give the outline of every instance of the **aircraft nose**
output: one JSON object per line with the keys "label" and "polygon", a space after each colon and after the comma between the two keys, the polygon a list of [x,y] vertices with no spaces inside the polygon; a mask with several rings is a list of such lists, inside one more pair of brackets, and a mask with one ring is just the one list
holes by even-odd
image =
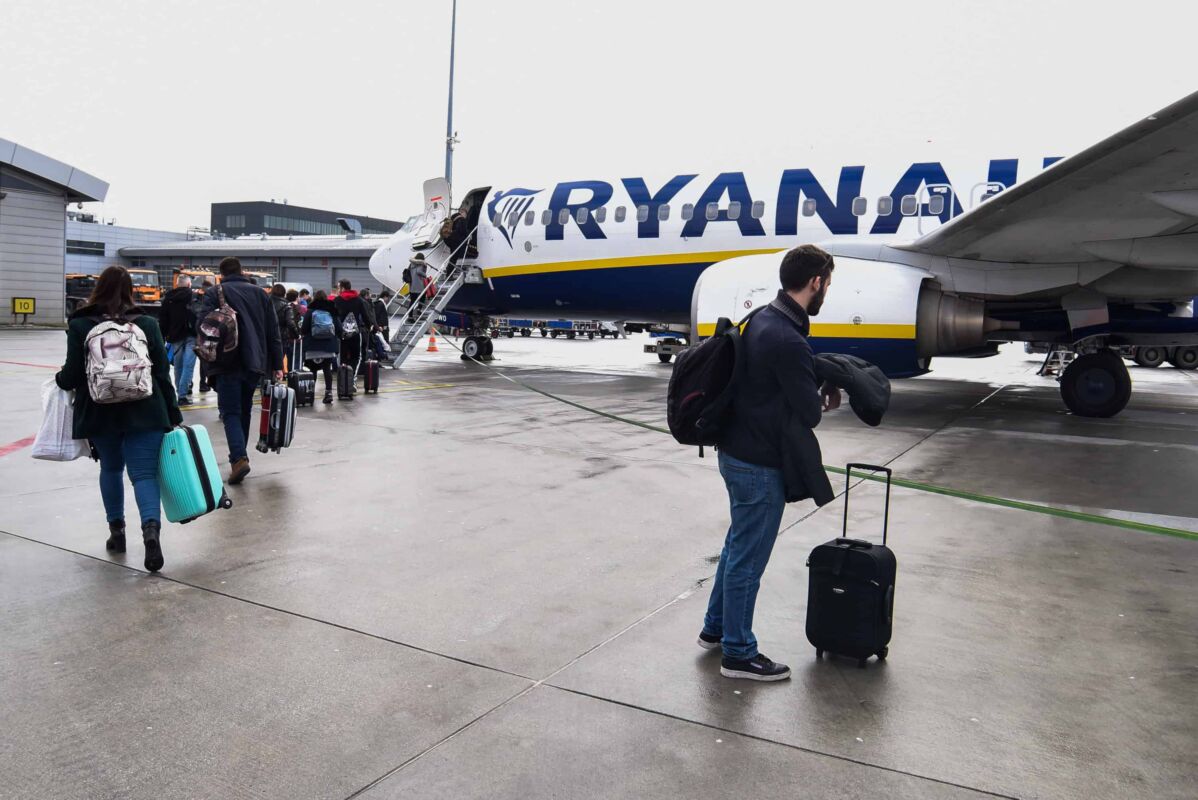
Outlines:
{"label": "aircraft nose", "polygon": [[373,253],[369,260],[369,270],[373,277],[381,283],[394,291],[398,291],[403,285],[402,271],[411,251],[411,234],[401,232],[395,235]]}

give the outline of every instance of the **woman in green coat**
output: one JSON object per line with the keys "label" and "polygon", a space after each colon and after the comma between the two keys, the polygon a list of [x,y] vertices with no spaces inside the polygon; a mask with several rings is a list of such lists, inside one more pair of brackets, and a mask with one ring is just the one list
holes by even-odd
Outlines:
{"label": "woman in green coat", "polygon": [[[164,564],[159,538],[161,516],[158,459],[164,433],[182,422],[162,335],[155,319],[136,311],[131,277],[123,266],[110,266],[103,271],[87,304],[71,315],[68,327],[68,343],[65,363],[55,377],[59,388],[75,392],[73,415],[73,437],[89,440],[100,456],[100,491],[110,530],[106,546],[110,552],[125,553],[124,474],[127,469],[141,517],[146,569],[156,573]],[[151,364],[151,394],[144,398],[122,402],[96,403],[88,390],[86,337],[97,324],[109,320],[132,323],[144,333]]]}

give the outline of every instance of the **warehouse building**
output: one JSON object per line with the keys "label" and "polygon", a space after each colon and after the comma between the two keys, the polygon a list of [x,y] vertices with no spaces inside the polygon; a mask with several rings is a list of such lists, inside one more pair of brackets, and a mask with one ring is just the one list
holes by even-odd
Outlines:
{"label": "warehouse building", "polygon": [[103,201],[109,184],[81,170],[0,137],[0,321],[62,326],[64,322],[65,272],[67,241],[66,208],[69,203]]}
{"label": "warehouse building", "polygon": [[227,256],[237,256],[246,271],[267,274],[272,280],[308,285],[315,289],[330,289],[338,280],[349,278],[355,288],[369,287],[374,290],[383,288],[369,273],[369,258],[387,240],[388,236],[347,234],[342,236],[250,237],[225,239],[167,242],[149,245],[134,245],[121,248],[122,261],[156,269],[166,285],[169,276],[179,270],[214,272],[221,259]]}

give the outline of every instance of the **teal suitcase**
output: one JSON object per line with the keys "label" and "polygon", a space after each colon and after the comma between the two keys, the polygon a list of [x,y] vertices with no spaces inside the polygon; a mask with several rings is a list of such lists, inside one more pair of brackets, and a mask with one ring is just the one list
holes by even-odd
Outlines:
{"label": "teal suitcase", "polygon": [[233,504],[225,491],[207,429],[200,425],[177,427],[164,436],[160,454],[158,471],[163,509],[169,522],[187,523],[218,508],[229,509]]}

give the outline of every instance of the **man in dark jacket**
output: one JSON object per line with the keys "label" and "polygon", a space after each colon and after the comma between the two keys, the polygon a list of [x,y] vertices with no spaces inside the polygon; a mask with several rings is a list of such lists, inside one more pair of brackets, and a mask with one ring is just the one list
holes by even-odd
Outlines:
{"label": "man in dark jacket", "polygon": [[[343,279],[338,282],[340,290],[334,302],[342,328],[341,354],[341,364],[359,367],[361,362],[362,346],[365,336],[369,335],[368,316],[365,305],[358,292],[353,290],[351,280]],[[353,319],[352,325],[346,323],[349,318]]]}
{"label": "man in dark jacket", "polygon": [[812,350],[807,341],[809,315],[817,314],[827,293],[834,265],[830,254],[808,244],[791,250],[782,260],[780,275],[782,289],[774,301],[750,319],[743,336],[745,367],[719,446],[719,466],[730,498],[731,523],[721,555],[699,644],[708,649],[723,648],[721,675],[770,682],[790,677],[790,669],[760,654],[751,628],[757,592],[777,534],[785,505],[784,450],[811,446],[815,436],[794,438],[788,429],[793,422],[808,432],[819,424],[822,412],[839,407],[840,391],[831,386],[821,389],[816,380]]}
{"label": "man in dark jacket", "polygon": [[165,340],[171,347],[176,389],[180,406],[192,405],[190,394],[196,359],[194,349],[199,301],[192,288],[192,278],[183,274],[178,280],[178,286],[164,295],[159,316],[159,324]]}
{"label": "man in dark jacket", "polygon": [[390,336],[389,321],[390,317],[387,306],[391,299],[392,295],[388,290],[384,289],[373,302],[376,325],[386,341],[390,342]]}
{"label": "man in dark jacket", "polygon": [[229,484],[239,484],[250,471],[247,448],[255,390],[266,376],[271,375],[277,380],[283,380],[283,357],[278,320],[269,298],[263,290],[242,274],[242,265],[236,257],[227,257],[220,262],[221,284],[205,293],[200,320],[220,305],[221,297],[237,313],[238,343],[235,357],[226,362],[219,361],[210,365],[208,373],[218,393],[218,406],[224,426],[232,467]]}

